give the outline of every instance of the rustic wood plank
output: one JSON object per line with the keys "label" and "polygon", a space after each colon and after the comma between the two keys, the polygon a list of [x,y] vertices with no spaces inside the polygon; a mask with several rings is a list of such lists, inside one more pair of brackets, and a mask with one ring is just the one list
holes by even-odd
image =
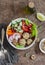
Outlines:
{"label": "rustic wood plank", "polygon": [[[39,12],[40,12],[44,14],[45,16],[45,0],[0,0],[0,23],[4,22],[4,24],[5,22],[8,26],[9,22],[12,22],[10,21],[19,17],[26,17],[31,20],[35,23],[37,24],[38,28],[38,36],[40,39],[45,38],[45,22],[40,22],[40,21],[36,19],[35,14],[32,15],[28,14],[29,15],[25,14],[24,13],[21,9],[22,9],[22,7],[26,6],[28,1],[33,1],[35,3],[35,7],[38,13]],[[39,65],[37,64],[41,65],[45,65],[45,55],[40,52],[39,47],[39,43],[36,43],[33,47],[27,50],[23,51],[21,51],[17,50],[19,56],[19,60],[18,61],[15,65]],[[25,52],[26,53],[27,53],[31,54],[29,55],[36,54],[37,58],[37,59],[33,61],[29,58],[28,57],[24,57]],[[36,51],[35,52],[35,50],[36,50]]]}

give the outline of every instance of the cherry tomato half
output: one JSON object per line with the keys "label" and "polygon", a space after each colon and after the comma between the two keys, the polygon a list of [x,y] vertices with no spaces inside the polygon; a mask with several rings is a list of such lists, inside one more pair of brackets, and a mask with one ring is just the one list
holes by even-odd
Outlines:
{"label": "cherry tomato half", "polygon": [[31,23],[27,26],[30,28],[31,28],[33,24]]}
{"label": "cherry tomato half", "polygon": [[26,25],[25,20],[22,20],[22,25]]}
{"label": "cherry tomato half", "polygon": [[29,30],[27,26],[22,26],[22,29],[26,32],[30,31]]}

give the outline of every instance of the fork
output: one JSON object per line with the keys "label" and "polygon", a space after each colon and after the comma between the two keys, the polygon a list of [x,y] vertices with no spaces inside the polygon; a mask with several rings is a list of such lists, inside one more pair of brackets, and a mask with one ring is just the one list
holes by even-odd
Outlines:
{"label": "fork", "polygon": [[2,30],[2,42],[0,39],[1,49],[0,51],[2,55],[0,55],[1,59],[5,59],[5,54],[7,54],[8,59],[10,63],[10,65],[12,65],[12,64],[9,53],[6,49],[5,50],[3,45],[4,37],[5,32],[3,27]]}

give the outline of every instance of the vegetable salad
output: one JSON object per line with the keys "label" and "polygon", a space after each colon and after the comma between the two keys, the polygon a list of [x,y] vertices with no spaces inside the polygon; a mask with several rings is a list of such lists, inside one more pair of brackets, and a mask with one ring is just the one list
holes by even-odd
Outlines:
{"label": "vegetable salad", "polygon": [[35,38],[37,34],[37,29],[36,25],[29,20],[27,19],[20,19],[22,20],[18,20],[16,21],[14,20],[12,21],[10,26],[8,26],[8,30],[6,32],[7,36],[8,34],[8,39],[12,44],[18,48],[23,48],[28,46],[31,45]]}

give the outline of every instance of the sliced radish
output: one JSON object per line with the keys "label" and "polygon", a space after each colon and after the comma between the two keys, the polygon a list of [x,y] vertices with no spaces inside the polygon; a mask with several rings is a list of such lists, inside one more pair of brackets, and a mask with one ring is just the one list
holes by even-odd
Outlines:
{"label": "sliced radish", "polygon": [[17,40],[22,37],[21,36],[19,33],[15,33],[14,35],[13,33],[13,38]]}

